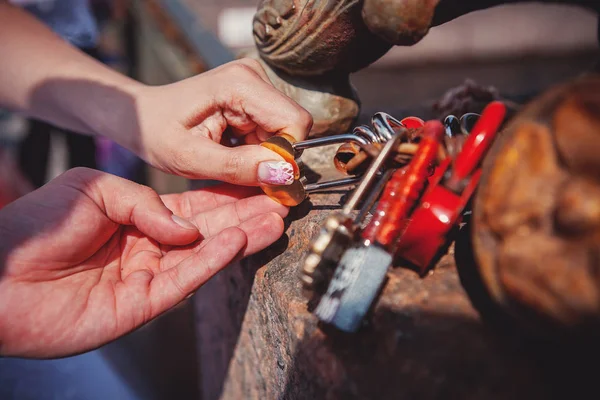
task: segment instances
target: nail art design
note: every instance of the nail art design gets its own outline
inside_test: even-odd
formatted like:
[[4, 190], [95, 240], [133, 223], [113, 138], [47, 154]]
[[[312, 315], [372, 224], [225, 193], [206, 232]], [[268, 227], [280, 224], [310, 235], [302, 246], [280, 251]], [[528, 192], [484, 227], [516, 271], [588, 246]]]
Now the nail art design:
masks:
[[263, 183], [274, 185], [291, 185], [294, 181], [294, 172], [293, 167], [290, 163], [283, 161], [269, 161], [260, 163], [258, 167], [258, 180]]

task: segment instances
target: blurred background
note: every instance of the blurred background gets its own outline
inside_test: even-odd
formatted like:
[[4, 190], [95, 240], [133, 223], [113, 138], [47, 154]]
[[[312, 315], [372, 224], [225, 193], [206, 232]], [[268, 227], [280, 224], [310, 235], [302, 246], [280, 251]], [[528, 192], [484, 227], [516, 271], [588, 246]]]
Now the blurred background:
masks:
[[[352, 75], [351, 79], [362, 100], [361, 120], [378, 111], [385, 111], [399, 117], [414, 115], [425, 117], [432, 103], [448, 90], [470, 79], [484, 85], [493, 85], [507, 98], [523, 102], [554, 84], [576, 76], [590, 69], [597, 61], [597, 15], [580, 8], [558, 5], [523, 4], [502, 6], [468, 15], [436, 28], [421, 42], [410, 48], [396, 47], [370, 67]], [[202, 393], [202, 369], [199, 364], [195, 321], [202, 318], [192, 299], [136, 332], [94, 352], [61, 360], [39, 361], [0, 358], [0, 399], [208, 399]], [[90, 0], [98, 35], [73, 44], [110, 66], [147, 84], [160, 85], [184, 79], [231, 60], [240, 52], [253, 48], [252, 21], [258, 0]], [[124, 149], [109, 141], [68, 132], [0, 110], [0, 207], [37, 187], [69, 168], [83, 166], [100, 169], [151, 186], [160, 193], [183, 191], [189, 187], [188, 181], [155, 170]], [[15, 2], [42, 18], [45, 11], [63, 0], [23, 0]]]

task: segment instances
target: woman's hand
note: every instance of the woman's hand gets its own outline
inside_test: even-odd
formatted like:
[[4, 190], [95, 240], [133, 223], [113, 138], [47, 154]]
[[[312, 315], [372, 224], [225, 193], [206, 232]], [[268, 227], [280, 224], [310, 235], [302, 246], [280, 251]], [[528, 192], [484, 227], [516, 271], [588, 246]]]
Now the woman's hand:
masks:
[[93, 349], [133, 330], [179, 303], [232, 260], [249, 255], [267, 247], [281, 236], [287, 208], [276, 203], [264, 195], [255, 195], [257, 188], [225, 186], [173, 195], [159, 196], [151, 189], [111, 175], [88, 169], [73, 169], [43, 187], [6, 206], [0, 213], [0, 355], [47, 358], [70, 355]]
[[[286, 133], [301, 141], [312, 127], [312, 117], [308, 112], [273, 86], [258, 62], [250, 59], [237, 60], [194, 77], [164, 86], [148, 86], [129, 78], [76, 50], [23, 10], [0, 1], [0, 106], [80, 133], [105, 136], [134, 152], [151, 164], [164, 171], [191, 178], [206, 178], [244, 185], [256, 185], [261, 181], [278, 184], [291, 183], [290, 168], [278, 154], [256, 145], [275, 133]], [[229, 136], [235, 137], [246, 146], [227, 147]]]
[[[279, 155], [257, 144], [278, 133], [286, 133], [299, 140], [305, 139], [312, 125], [312, 118], [308, 112], [276, 89], [270, 82], [259, 63], [250, 59], [243, 59], [225, 65], [197, 76], [170, 85], [155, 87], [141, 86], [135, 92], [137, 119], [137, 128], [125, 122], [114, 126], [119, 133], [108, 131], [113, 138], [119, 138], [119, 134], [130, 140], [124, 144], [140, 154], [146, 161], [164, 171], [189, 178], [208, 178], [241, 185], [256, 185], [260, 182], [279, 184], [291, 183], [294, 176], [284, 173], [293, 169]], [[231, 147], [227, 144], [231, 138], [236, 139], [242, 146]], [[132, 117], [125, 115], [125, 120]]]

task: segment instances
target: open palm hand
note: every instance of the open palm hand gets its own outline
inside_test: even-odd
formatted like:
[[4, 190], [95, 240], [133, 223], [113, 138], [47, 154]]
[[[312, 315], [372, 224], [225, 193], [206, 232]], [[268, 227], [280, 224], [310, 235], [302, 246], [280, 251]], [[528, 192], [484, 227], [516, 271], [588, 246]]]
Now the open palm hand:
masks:
[[185, 299], [212, 276], [236, 258], [247, 256], [263, 249], [279, 238], [283, 231], [283, 218], [288, 210], [252, 188], [224, 185], [214, 188], [164, 196], [159, 196], [151, 189], [108, 174], [86, 169], [74, 169], [34, 192], [0, 210], [0, 255], [2, 262], [0, 273], [0, 354], [43, 358], [69, 355], [93, 349], [119, 337], [146, 323]]

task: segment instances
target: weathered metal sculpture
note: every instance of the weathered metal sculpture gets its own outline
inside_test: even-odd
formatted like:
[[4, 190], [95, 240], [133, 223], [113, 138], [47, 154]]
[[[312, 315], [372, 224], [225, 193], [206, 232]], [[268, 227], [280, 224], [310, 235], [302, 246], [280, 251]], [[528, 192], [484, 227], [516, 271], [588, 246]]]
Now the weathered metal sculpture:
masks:
[[[461, 275], [474, 303], [484, 315], [492, 308], [542, 332], [555, 332], [576, 327], [595, 325], [600, 321], [600, 171], [600, 77], [591, 75], [544, 94], [518, 113], [495, 143], [484, 164], [480, 187], [475, 196], [471, 229], [458, 245]], [[255, 56], [263, 65], [275, 85], [310, 111], [316, 120], [311, 135], [316, 136], [347, 132], [359, 114], [360, 102], [349, 81], [349, 74], [366, 67], [386, 53], [393, 45], [411, 45], [422, 39], [430, 28], [472, 11], [514, 1], [390, 0], [262, 0], [255, 18], [254, 33], [258, 51]], [[561, 2], [583, 5], [599, 11], [600, 5], [582, 0]], [[490, 101], [499, 96], [488, 90]]]
[[[467, 13], [505, 3], [517, 3], [523, 0], [358, 0], [261, 0], [254, 20], [253, 29], [257, 52], [250, 54], [262, 63], [275, 86], [293, 98], [313, 114], [315, 122], [311, 135], [315, 136], [327, 134], [343, 133], [350, 129], [359, 112], [360, 101], [349, 80], [350, 73], [363, 69], [381, 57], [394, 45], [412, 45], [421, 40], [428, 32], [431, 27], [445, 23]], [[561, 3], [578, 4], [598, 10], [600, 5], [584, 0], [544, 0], [549, 3]]]

